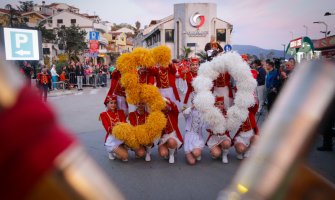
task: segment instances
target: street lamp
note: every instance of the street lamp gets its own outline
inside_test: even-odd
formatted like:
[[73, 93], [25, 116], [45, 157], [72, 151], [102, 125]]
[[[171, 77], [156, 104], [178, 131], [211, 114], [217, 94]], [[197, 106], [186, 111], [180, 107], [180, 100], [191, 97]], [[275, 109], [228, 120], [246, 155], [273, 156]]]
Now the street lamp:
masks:
[[335, 15], [335, 13], [326, 12], [324, 15], [325, 16]]
[[321, 21], [317, 21], [312, 23], [320, 24], [324, 24], [326, 27], [326, 31], [324, 32], [325, 34], [325, 38], [327, 38], [328, 32], [328, 26], [325, 22]]
[[306, 29], [306, 34], [304, 35], [308, 36], [308, 27], [305, 25], [302, 26]]

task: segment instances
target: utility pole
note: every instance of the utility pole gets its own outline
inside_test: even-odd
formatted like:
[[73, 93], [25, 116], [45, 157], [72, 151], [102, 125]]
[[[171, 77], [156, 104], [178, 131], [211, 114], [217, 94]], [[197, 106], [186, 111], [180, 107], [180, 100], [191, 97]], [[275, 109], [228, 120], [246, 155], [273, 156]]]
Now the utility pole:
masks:
[[308, 36], [308, 27], [305, 25], [302, 26], [306, 29], [305, 35]]
[[286, 58], [286, 47], [285, 49], [286, 45], [284, 44], [282, 44], [284, 48], [283, 51], [283, 55], [285, 61]]

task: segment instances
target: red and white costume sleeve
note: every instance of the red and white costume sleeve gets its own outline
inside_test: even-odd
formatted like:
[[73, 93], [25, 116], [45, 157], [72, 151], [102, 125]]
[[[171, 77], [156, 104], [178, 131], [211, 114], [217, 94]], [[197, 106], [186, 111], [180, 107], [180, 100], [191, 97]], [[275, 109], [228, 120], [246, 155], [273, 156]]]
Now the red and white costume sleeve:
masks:
[[249, 108], [249, 114], [246, 120], [241, 126], [237, 133], [236, 134], [233, 139], [234, 143], [241, 143], [248, 147], [250, 145], [250, 141], [253, 135], [258, 135], [258, 128], [256, 120], [255, 115], [251, 110], [251, 108]]
[[167, 105], [169, 108], [169, 110], [165, 115], [167, 119], [167, 123], [165, 128], [162, 132], [162, 135], [159, 142], [159, 145], [163, 144], [167, 142], [167, 140], [171, 138], [176, 140], [179, 148], [181, 147], [183, 143], [183, 139], [178, 127], [178, 117], [179, 111], [177, 106], [174, 102], [170, 101]]
[[107, 151], [107, 152], [111, 152], [116, 149], [119, 145], [123, 144], [123, 141], [121, 141], [115, 138], [112, 134], [113, 128], [117, 123], [122, 122], [126, 122], [126, 118], [124, 113], [123, 110], [118, 110], [115, 112], [110, 111], [102, 112], [100, 115], [100, 119], [106, 131], [105, 142], [105, 147]]
[[166, 97], [173, 101], [173, 102], [179, 106], [180, 99], [176, 86], [175, 82], [176, 80], [176, 70], [175, 66], [171, 65], [170, 66], [165, 68], [161, 67], [156, 68], [152, 70], [153, 73], [156, 78], [156, 85], [159, 89], [160, 92], [162, 96]]
[[194, 79], [197, 75], [198, 74], [190, 71], [186, 73], [185, 76], [187, 84], [187, 91], [185, 95], [184, 102], [182, 103], [187, 104], [188, 104], [188, 101], [191, 95], [191, 99], [194, 95], [194, 89], [192, 85], [193, 78]]
[[126, 101], [125, 94], [125, 89], [122, 87], [121, 82], [121, 75], [120, 71], [116, 69], [112, 73], [112, 80], [110, 88], [108, 93], [105, 99], [105, 103], [106, 105], [106, 100], [108, 96], [116, 95], [117, 97], [117, 108], [123, 110], [126, 115], [128, 114], [128, 105]]
[[141, 125], [145, 123], [146, 122], [146, 118], [147, 118], [149, 114], [146, 111], [144, 114], [140, 114], [136, 111], [134, 112], [130, 112], [128, 118], [130, 122], [131, 125], [134, 126]]
[[231, 85], [230, 80], [230, 74], [227, 72], [223, 74], [220, 74], [219, 76], [214, 82], [213, 94], [216, 96], [223, 96], [224, 98], [224, 100], [225, 108], [229, 108], [232, 104], [233, 100], [233, 94]]

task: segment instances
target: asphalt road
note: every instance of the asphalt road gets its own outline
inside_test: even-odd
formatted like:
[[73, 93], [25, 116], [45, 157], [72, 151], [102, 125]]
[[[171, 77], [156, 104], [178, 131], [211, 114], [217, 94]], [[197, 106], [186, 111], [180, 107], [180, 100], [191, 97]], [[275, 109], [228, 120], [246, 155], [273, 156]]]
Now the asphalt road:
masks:
[[[153, 149], [151, 162], [146, 162], [142, 159], [136, 159], [133, 152], [130, 152], [130, 157], [129, 162], [125, 163], [117, 160], [112, 161], [108, 159], [108, 156], [103, 146], [105, 133], [103, 127], [98, 119], [99, 113], [106, 109], [102, 103], [109, 88], [84, 88], [84, 90], [79, 92], [77, 91], [69, 95], [63, 95], [59, 94], [49, 97], [49, 103], [54, 109], [58, 117], [59, 121], [65, 128], [69, 129], [92, 157], [106, 173], [106, 174], [116, 185], [127, 199], [147, 200], [156, 199], [166, 200], [175, 199], [216, 199], [219, 192], [229, 184], [236, 172], [241, 162], [235, 158], [236, 155], [233, 149], [230, 150], [230, 164], [222, 164], [220, 160], [213, 160], [210, 156], [208, 149], [204, 149], [202, 159], [196, 166], [190, 166], [186, 163], [182, 149], [177, 152], [176, 164], [169, 164], [166, 160], [162, 159], [158, 156], [157, 147]], [[333, 171], [335, 164], [334, 152], [316, 152], [313, 147], [307, 161], [310, 166], [333, 182], [335, 182], [335, 175]], [[179, 127], [183, 134], [185, 122], [181, 114], [179, 120]], [[319, 136], [314, 145], [321, 143]], [[260, 123], [263, 121], [261, 116]]]

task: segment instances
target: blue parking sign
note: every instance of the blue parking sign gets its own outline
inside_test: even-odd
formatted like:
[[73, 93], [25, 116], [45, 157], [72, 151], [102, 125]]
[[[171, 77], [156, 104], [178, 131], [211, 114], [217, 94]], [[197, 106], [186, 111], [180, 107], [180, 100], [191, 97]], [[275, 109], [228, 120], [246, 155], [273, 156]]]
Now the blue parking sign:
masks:
[[99, 38], [99, 32], [95, 31], [90, 31], [90, 35], [89, 33], [90, 37], [90, 40], [98, 40]]
[[6, 60], [39, 60], [40, 58], [40, 52], [38, 35], [38, 31], [36, 30], [21, 29], [11, 28], [4, 28], [4, 39], [6, 56]]

